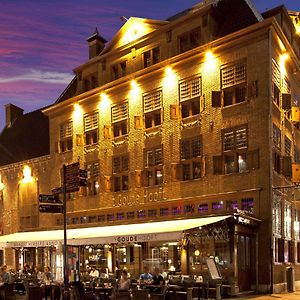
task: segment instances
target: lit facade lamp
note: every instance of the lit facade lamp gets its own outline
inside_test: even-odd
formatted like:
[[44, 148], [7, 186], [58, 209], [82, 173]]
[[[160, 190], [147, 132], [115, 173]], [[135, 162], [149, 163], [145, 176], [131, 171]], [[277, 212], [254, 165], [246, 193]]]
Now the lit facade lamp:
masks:
[[24, 165], [23, 172], [23, 180], [22, 178], [21, 183], [28, 183], [33, 181], [32, 172], [31, 168], [30, 167], [26, 165], [25, 167]]
[[4, 189], [4, 187], [5, 187], [3, 182], [2, 181], [2, 175], [0, 175], [0, 191], [1, 193]]

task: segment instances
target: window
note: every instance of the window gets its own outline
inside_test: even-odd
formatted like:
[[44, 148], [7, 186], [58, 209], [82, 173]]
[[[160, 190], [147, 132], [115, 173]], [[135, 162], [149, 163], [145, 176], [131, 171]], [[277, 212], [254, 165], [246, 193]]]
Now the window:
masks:
[[291, 156], [291, 140], [289, 138], [285, 137], [285, 155], [287, 156]]
[[295, 210], [294, 219], [294, 237], [296, 241], [299, 241], [300, 239], [300, 210]]
[[172, 207], [172, 215], [178, 215], [182, 214], [183, 211], [182, 206], [179, 205], [179, 206]]
[[162, 90], [159, 89], [143, 95], [144, 114], [145, 118], [145, 127], [146, 129], [155, 127], [161, 125], [162, 117], [161, 118], [162, 102]]
[[280, 83], [281, 79], [280, 73], [280, 69], [278, 65], [274, 59], [272, 59], [272, 98], [274, 103], [279, 106], [280, 104]]
[[128, 212], [126, 213], [127, 219], [134, 219], [135, 217], [135, 212], [133, 211]]
[[201, 138], [200, 136], [189, 139], [187, 139], [181, 140], [181, 159], [182, 175], [182, 179], [183, 181], [196, 179], [200, 179], [202, 175], [202, 171], [204, 170], [204, 162], [202, 158], [202, 143]]
[[179, 53], [182, 53], [194, 48], [200, 45], [201, 41], [201, 28], [199, 27], [196, 28], [179, 36]]
[[128, 131], [127, 129], [128, 115], [128, 104], [127, 102], [123, 102], [123, 103], [116, 105], [112, 107], [112, 119], [113, 127], [114, 137], [118, 137], [122, 136], [127, 135]]
[[250, 213], [254, 213], [254, 202], [253, 198], [244, 198], [241, 200], [242, 210], [243, 210]]
[[284, 206], [284, 237], [287, 239], [291, 239], [292, 224], [291, 209], [291, 204], [287, 202], [286, 202]]
[[85, 143], [86, 145], [90, 145], [94, 144], [98, 142], [98, 114], [99, 113], [95, 112], [84, 116], [84, 125]]
[[119, 220], [124, 220], [125, 218], [125, 213], [117, 213], [116, 215], [116, 219]]
[[148, 217], [156, 217], [157, 215], [157, 209], [149, 209], [148, 212]]
[[100, 186], [99, 181], [100, 173], [99, 166], [99, 162], [92, 162], [86, 164], [87, 176], [87, 194], [90, 195], [98, 195], [100, 192]]
[[238, 209], [238, 201], [236, 200], [227, 200], [226, 203], [226, 210], [234, 210]]
[[225, 174], [229, 174], [237, 172], [240, 173], [245, 172], [249, 170], [248, 162], [248, 158], [249, 154], [247, 153], [248, 141], [248, 135], [246, 126], [242, 126], [244, 127], [240, 127], [223, 131], [223, 139], [222, 146], [223, 144], [224, 166], [224, 170]]
[[128, 174], [129, 168], [129, 157], [127, 153], [126, 155], [113, 157], [112, 165], [113, 167], [113, 190], [114, 192], [127, 191], [129, 188], [129, 178]]
[[282, 221], [282, 211], [281, 200], [280, 196], [274, 193], [273, 194], [273, 231], [275, 236], [281, 237], [282, 233], [282, 225], [281, 227]]
[[246, 93], [247, 89], [246, 80], [246, 62], [240, 62], [233, 65], [228, 66], [221, 68], [221, 78], [223, 97], [223, 106], [227, 106], [246, 101]]
[[169, 215], [169, 209], [167, 208], [160, 208], [160, 216], [165, 216]]
[[184, 213], [186, 214], [188, 213], [193, 214], [195, 211], [195, 205], [193, 204], [187, 204], [185, 205], [184, 206]]
[[203, 213], [208, 212], [208, 204], [206, 203], [204, 204], [199, 204], [198, 207], [198, 211], [199, 213]]
[[299, 149], [295, 147], [294, 150], [294, 162], [298, 164], [300, 163], [300, 150]]
[[275, 125], [273, 123], [273, 142], [274, 148], [280, 152], [281, 150], [281, 132], [279, 128]]
[[146, 216], [146, 210], [138, 210], [137, 213], [137, 218], [145, 218]]
[[219, 201], [217, 202], [213, 202], [212, 205], [212, 210], [215, 210], [213, 211], [218, 210], [223, 210], [224, 205], [223, 202], [224, 201]]
[[145, 52], [144, 51], [143, 58], [143, 64], [144, 68], [148, 67], [157, 63], [160, 61], [160, 48], [158, 47], [156, 47], [152, 49]]
[[111, 74], [112, 80], [116, 80], [117, 79], [125, 76], [126, 74], [126, 61], [119, 63], [112, 66], [111, 69]]
[[60, 152], [64, 152], [72, 150], [73, 144], [73, 125], [72, 121], [69, 121], [60, 125], [60, 143], [59, 141], [60, 148]]
[[192, 116], [200, 114], [200, 97], [202, 92], [201, 87], [201, 77], [199, 76], [195, 76], [197, 77], [190, 78], [183, 81], [179, 83], [179, 92], [182, 118], [186, 118]]
[[161, 145], [160, 147], [149, 149], [145, 149], [144, 153], [145, 157], [144, 156], [145, 162], [144, 161], [145, 170], [145, 186], [154, 186], [163, 184], [163, 150]]

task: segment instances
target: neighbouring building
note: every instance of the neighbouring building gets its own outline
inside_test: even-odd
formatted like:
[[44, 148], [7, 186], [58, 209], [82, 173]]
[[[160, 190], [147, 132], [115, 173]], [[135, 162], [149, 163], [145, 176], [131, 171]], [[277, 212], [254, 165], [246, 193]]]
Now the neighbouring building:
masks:
[[[26, 262], [40, 265], [51, 263], [60, 278], [62, 265], [63, 215], [58, 213], [39, 213], [39, 195], [51, 193], [62, 185], [62, 166], [77, 163], [87, 171], [87, 183], [79, 191], [67, 193], [68, 263], [70, 270], [92, 266], [112, 272], [117, 268], [126, 267], [133, 276], [138, 276], [145, 264], [180, 273], [207, 276], [205, 258], [213, 256], [226, 283], [232, 287], [231, 292], [254, 290], [260, 292], [285, 291], [287, 281], [287, 267], [294, 268], [296, 284], [300, 286], [300, 212], [298, 184], [300, 179], [300, 14], [281, 6], [260, 14], [249, 0], [221, 0], [202, 2], [164, 21], [130, 17], [109, 43], [97, 31], [87, 39], [89, 51], [88, 61], [74, 69], [75, 77], [56, 102], [42, 111], [49, 120], [49, 154], [46, 146], [38, 151], [39, 142], [29, 142], [33, 128], [22, 127], [29, 137], [15, 140], [14, 145], [19, 146], [25, 143], [33, 155], [16, 155], [17, 160], [10, 160], [15, 148], [7, 151], [2, 147], [6, 132], [14, 136], [16, 122], [24, 117], [18, 107], [11, 110], [18, 117], [8, 118], [6, 127], [0, 136], [0, 151], [6, 151], [5, 159], [0, 158], [0, 193], [3, 218], [0, 242], [2, 259], [6, 264], [15, 265]], [[46, 126], [42, 132], [48, 138]]]

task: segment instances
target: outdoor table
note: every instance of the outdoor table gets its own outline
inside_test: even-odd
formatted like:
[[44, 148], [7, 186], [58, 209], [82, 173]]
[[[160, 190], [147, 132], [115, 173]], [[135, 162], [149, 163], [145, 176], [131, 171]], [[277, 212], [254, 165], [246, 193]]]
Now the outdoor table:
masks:
[[95, 293], [98, 299], [109, 300], [109, 296], [111, 295], [113, 288], [111, 287], [95, 287]]

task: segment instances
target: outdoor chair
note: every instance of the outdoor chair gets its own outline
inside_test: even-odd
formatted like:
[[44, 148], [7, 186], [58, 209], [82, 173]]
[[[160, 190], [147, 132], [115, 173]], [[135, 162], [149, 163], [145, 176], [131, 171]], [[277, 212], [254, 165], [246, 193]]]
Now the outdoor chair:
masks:
[[161, 293], [157, 293], [157, 294], [155, 293], [151, 294], [151, 300], [165, 300], [167, 294], [168, 288], [168, 287], [164, 285], [164, 286], [161, 287]]
[[130, 291], [117, 290], [116, 293], [116, 300], [131, 300], [131, 296]]
[[149, 289], [136, 289], [132, 290], [132, 292], [133, 300], [147, 300], [149, 299], [150, 291]]

